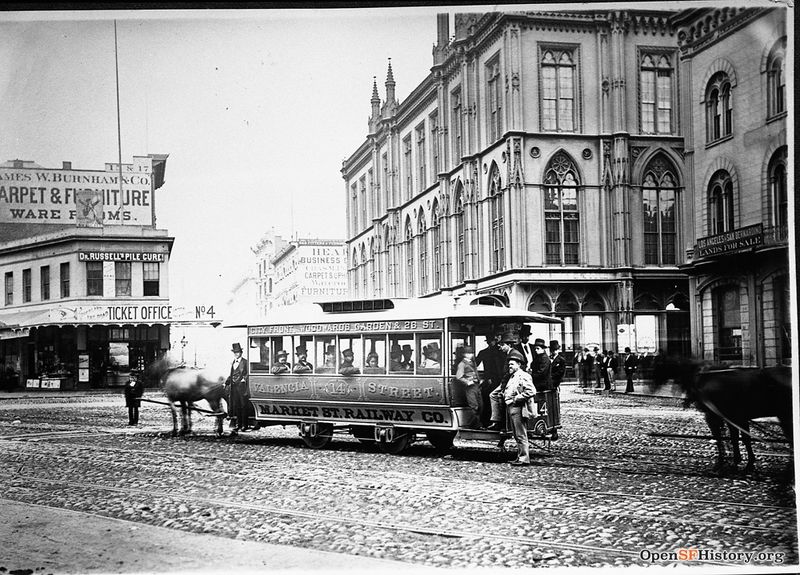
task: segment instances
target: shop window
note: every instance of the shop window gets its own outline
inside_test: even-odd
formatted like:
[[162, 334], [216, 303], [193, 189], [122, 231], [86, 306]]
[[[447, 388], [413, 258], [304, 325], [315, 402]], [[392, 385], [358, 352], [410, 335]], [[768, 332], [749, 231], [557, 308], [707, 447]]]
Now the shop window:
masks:
[[22, 282], [23, 298], [23, 302], [30, 302], [32, 297], [32, 276], [31, 269], [29, 268], [23, 270]]
[[40, 269], [40, 290], [41, 300], [50, 300], [50, 266], [42, 266]]
[[13, 272], [6, 272], [4, 284], [5, 288], [5, 305], [13, 305]]
[[602, 348], [603, 337], [602, 332], [602, 317], [598, 315], [585, 315], [583, 318], [583, 331], [584, 345], [592, 349], [596, 347]]
[[637, 314], [634, 318], [635, 340], [635, 347], [637, 352], [642, 353], [654, 353], [657, 349], [657, 317], [654, 315]]
[[159, 296], [160, 272], [160, 264], [156, 262], [147, 262], [143, 264], [143, 296]]
[[65, 262], [60, 264], [60, 294], [61, 298], [65, 298], [70, 297], [70, 262]]
[[738, 286], [726, 286], [715, 291], [715, 300], [717, 327], [717, 334], [716, 359], [720, 361], [742, 361], [742, 338], [741, 315]]
[[86, 262], [87, 292], [87, 296], [102, 296], [104, 291], [103, 282], [103, 262]]

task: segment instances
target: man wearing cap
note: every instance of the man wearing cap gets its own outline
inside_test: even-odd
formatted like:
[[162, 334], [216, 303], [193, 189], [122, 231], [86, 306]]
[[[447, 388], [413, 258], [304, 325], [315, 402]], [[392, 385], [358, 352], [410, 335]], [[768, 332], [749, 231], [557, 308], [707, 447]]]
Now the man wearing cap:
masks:
[[533, 384], [537, 392], [542, 392], [551, 389], [551, 378], [550, 373], [551, 371], [550, 360], [546, 352], [546, 346], [543, 338], [537, 338], [533, 344], [534, 356], [533, 360], [530, 366], [530, 374], [532, 378]]
[[292, 369], [292, 373], [309, 373], [313, 371], [313, 367], [311, 363], [307, 361], [307, 348], [303, 345], [296, 347], [296, 356], [297, 360], [295, 364]]
[[474, 349], [470, 346], [464, 346], [462, 349], [462, 357], [457, 366], [456, 373], [454, 377], [455, 381], [464, 386], [465, 397], [467, 405], [472, 410], [472, 416], [467, 426], [471, 428], [476, 429], [481, 427], [480, 421], [483, 408], [477, 370], [474, 361]]
[[523, 356], [516, 350], [512, 350], [508, 356], [508, 367], [510, 376], [503, 392], [503, 401], [506, 407], [506, 416], [517, 443], [518, 453], [516, 460], [512, 461], [510, 465], [521, 466], [530, 466], [529, 443], [527, 433], [527, 420], [533, 413], [531, 401], [535, 394], [533, 383], [530, 375], [522, 369]]
[[360, 373], [360, 368], [353, 366], [354, 356], [354, 352], [350, 349], [346, 349], [342, 351], [342, 361], [339, 367], [339, 373], [342, 375], [354, 375]]
[[235, 435], [240, 430], [245, 430], [249, 429], [248, 423], [249, 405], [248, 365], [242, 356], [244, 351], [238, 342], [233, 344], [231, 351], [234, 353], [234, 358], [226, 385], [229, 389], [230, 404], [229, 407], [229, 413], [231, 420], [230, 426], [234, 428], [231, 434]]
[[272, 374], [282, 374], [291, 372], [291, 367], [287, 361], [288, 352], [284, 350], [281, 350], [276, 353], [276, 362], [271, 371]]

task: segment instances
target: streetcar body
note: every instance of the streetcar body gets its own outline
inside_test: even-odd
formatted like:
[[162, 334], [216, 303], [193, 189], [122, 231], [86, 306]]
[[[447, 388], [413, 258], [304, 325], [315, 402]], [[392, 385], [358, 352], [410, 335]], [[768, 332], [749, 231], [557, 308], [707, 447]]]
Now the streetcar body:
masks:
[[[305, 442], [313, 448], [326, 445], [334, 431], [347, 431], [363, 442], [377, 442], [386, 452], [399, 452], [422, 433], [437, 447], [448, 448], [459, 432], [474, 439], [477, 433], [488, 439], [502, 434], [471, 429], [475, 417], [466, 403], [463, 385], [453, 378], [461, 350], [467, 346], [475, 348], [477, 338], [527, 323], [560, 321], [554, 318], [523, 310], [485, 305], [473, 305], [468, 299], [441, 296], [423, 299], [364, 300], [288, 306], [271, 313], [267, 324], [247, 326], [250, 398], [258, 426], [296, 424]], [[560, 426], [557, 392], [537, 393], [539, 415], [528, 422], [532, 435], [545, 438]]]

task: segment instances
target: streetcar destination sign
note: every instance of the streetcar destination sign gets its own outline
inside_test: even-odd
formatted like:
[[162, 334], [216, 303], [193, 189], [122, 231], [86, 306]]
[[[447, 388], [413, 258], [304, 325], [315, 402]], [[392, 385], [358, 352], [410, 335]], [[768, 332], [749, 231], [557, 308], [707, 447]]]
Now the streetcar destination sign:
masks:
[[440, 319], [424, 319], [420, 320], [376, 321], [325, 323], [311, 323], [284, 325], [249, 326], [248, 335], [278, 335], [316, 333], [353, 333], [376, 332], [404, 332], [427, 331], [442, 331], [444, 322]]

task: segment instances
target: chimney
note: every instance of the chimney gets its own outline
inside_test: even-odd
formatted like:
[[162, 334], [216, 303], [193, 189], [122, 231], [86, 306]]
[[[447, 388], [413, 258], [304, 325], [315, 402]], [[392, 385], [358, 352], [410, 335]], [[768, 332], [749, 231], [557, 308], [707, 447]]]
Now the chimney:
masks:
[[443, 14], [437, 14], [437, 47], [441, 48], [442, 47], [446, 46], [449, 40], [449, 15], [445, 13]]
[[71, 170], [72, 168], [72, 166], [71, 161], [63, 161], [62, 164], [62, 169], [67, 170]]

